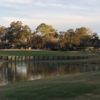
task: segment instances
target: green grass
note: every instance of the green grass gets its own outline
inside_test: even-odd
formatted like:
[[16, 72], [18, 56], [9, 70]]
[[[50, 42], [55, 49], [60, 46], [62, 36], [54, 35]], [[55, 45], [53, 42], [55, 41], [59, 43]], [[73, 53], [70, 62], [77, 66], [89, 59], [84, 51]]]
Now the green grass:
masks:
[[[16, 56], [18, 57], [25, 56], [33, 56], [38, 57], [34, 59], [39, 59], [37, 58], [41, 59], [36, 61], [46, 61], [46, 59], [49, 61], [57, 61], [57, 60], [61, 62], [64, 61], [71, 63], [88, 63], [86, 62], [90, 63], [95, 62], [93, 63], [98, 63], [100, 60], [100, 55], [97, 54], [99, 53], [91, 53], [79, 51], [56, 51], [40, 50], [35, 51], [37, 50], [0, 50], [0, 56], [5, 58], [2, 58], [2, 60], [5, 60], [8, 55], [9, 62], [10, 60], [13, 61], [15, 60], [15, 55]], [[16, 60], [20, 60], [22, 58], [17, 58]], [[28, 59], [27, 57], [26, 59]], [[60, 61], [59, 59], [60, 57]], [[44, 60], [41, 60], [42, 59]]]
[[0, 50], [0, 56], [86, 56], [90, 55], [88, 56], [92, 55], [91, 56], [95, 54], [93, 54], [89, 53], [91, 54], [84, 52], [86, 53], [81, 52], [77, 52], [65, 51], [36, 51], [32, 50], [34, 51], [30, 50]]
[[[66, 76], [62, 76], [49, 79], [44, 79], [32, 81], [25, 82], [21, 82], [12, 84], [8, 84], [7, 86], [0, 87], [0, 98], [2, 98], [2, 100], [71, 100], [69, 99], [74, 100], [76, 97], [76, 100], [78, 100], [78, 97], [81, 97], [81, 100], [89, 94], [93, 94], [90, 96], [94, 96], [100, 93], [100, 72], [96, 72], [92, 73], [89, 73], [72, 75]], [[98, 100], [100, 99], [100, 95], [99, 98]]]

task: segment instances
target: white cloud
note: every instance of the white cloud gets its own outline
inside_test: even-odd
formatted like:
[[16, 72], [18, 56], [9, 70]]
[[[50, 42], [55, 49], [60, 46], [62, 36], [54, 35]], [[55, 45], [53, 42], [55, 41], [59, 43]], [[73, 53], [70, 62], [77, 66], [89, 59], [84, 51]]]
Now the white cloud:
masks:
[[4, 3], [17, 4], [27, 4], [32, 2], [32, 0], [0, 0], [0, 3]]
[[[83, 0], [83, 2], [90, 3], [95, 3], [99, 1], [97, 0]], [[81, 0], [81, 2], [82, 2], [82, 1]]]
[[51, 2], [47, 3], [49, 2], [44, 2], [38, 1], [33, 4], [34, 5], [42, 7], [55, 7], [59, 8], [57, 7], [61, 8], [65, 8], [68, 7], [63, 4]]
[[35, 25], [39, 25], [40, 23], [44, 22], [48, 24], [50, 24], [54, 26], [64, 27], [62, 26], [66, 25], [70, 26], [71, 25], [83, 25], [96, 24], [100, 23], [99, 19], [100, 15], [99, 10], [100, 12], [100, 0], [66, 0], [0, 0], [0, 7], [1, 7], [0, 11], [2, 12], [0, 16], [4, 16], [5, 17], [0, 17], [1, 21], [0, 23], [3, 25], [7, 26], [8, 25], [13, 21], [15, 21], [19, 20], [27, 24], [32, 27]]
[[25, 23], [31, 26], [33, 25], [37, 25], [43, 22], [48, 24], [59, 25], [64, 24], [62, 25], [67, 24], [81, 24], [88, 23], [86, 24], [95, 23], [100, 23], [99, 18], [100, 17], [93, 17], [89, 18], [91, 17], [79, 16], [47, 16], [49, 17], [44, 16], [36, 17], [37, 16], [33, 17], [35, 16], [27, 18], [23, 17], [13, 17], [9, 16], [7, 17], [1, 17], [0, 19], [7, 23], [11, 23], [13, 21], [18, 21], [18, 20], [23, 22], [24, 23]]
[[22, 17], [24, 18], [17, 17], [9, 16], [7, 17], [0, 17], [1, 21], [0, 24], [4, 26], [7, 26], [8, 27], [12, 21], [22, 21], [23, 24], [25, 24], [29, 25], [32, 30], [34, 30], [39, 24], [44, 23], [52, 25], [53, 27], [59, 31], [63, 31], [61, 30], [65, 31], [70, 28], [75, 28], [83, 26], [88, 27], [94, 30], [94, 31], [99, 33], [99, 27], [98, 27], [100, 24], [99, 17], [93, 17], [89, 18], [91, 17], [79, 16], [72, 16], [74, 17], [70, 16], [60, 16], [50, 17], [46, 18], [42, 16], [39, 18], [29, 17], [31, 18], [26, 18]]

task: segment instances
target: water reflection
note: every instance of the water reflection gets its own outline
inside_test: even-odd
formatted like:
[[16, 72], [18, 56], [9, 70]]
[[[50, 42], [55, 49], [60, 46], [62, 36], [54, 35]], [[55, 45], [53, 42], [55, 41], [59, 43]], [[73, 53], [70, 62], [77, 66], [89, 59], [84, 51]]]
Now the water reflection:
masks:
[[13, 82], [25, 80], [34, 80], [43, 78], [48, 77], [48, 78], [51, 77], [63, 75], [72, 74], [86, 72], [92, 71], [96, 71], [100, 70], [99, 64], [78, 64], [66, 63], [62, 62], [64, 63], [45, 62], [39, 63], [41, 62], [36, 63], [38, 62], [22, 62], [18, 61], [20, 62], [0, 62], [0, 84], [3, 85], [1, 84], [6, 84], [10, 82]]

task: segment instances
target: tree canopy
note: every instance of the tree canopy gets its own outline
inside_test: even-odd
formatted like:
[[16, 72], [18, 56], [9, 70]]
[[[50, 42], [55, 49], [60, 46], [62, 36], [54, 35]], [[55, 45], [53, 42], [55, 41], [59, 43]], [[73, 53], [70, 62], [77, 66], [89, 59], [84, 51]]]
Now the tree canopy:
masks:
[[67, 31], [57, 32], [57, 31], [53, 26], [43, 23], [42, 23], [36, 27], [35, 31], [32, 31], [28, 25], [22, 25], [24, 24], [20, 21], [12, 21], [9, 27], [0, 26], [0, 48], [3, 49], [18, 49], [22, 48], [27, 49], [29, 48], [34, 49], [43, 49], [60, 50], [78, 50], [82, 48], [92, 47], [97, 48], [99, 48], [100, 46], [100, 41], [99, 37], [97, 33], [93, 33], [89, 28], [83, 27], [78, 28], [74, 29], [67, 29]]

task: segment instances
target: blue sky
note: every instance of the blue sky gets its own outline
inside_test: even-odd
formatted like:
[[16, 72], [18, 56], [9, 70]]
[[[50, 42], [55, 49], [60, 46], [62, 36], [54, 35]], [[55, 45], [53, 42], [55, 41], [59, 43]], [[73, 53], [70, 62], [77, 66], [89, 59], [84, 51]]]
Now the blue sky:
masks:
[[58, 30], [66, 30], [69, 28], [74, 28], [83, 26], [91, 28], [94, 32], [96, 32], [100, 33], [100, 0], [0, 0], [0, 25], [8, 26], [12, 21], [14, 21], [21, 20], [24, 24], [28, 24], [32, 29], [35, 29], [37, 25], [38, 25], [43, 22], [51, 25]]

